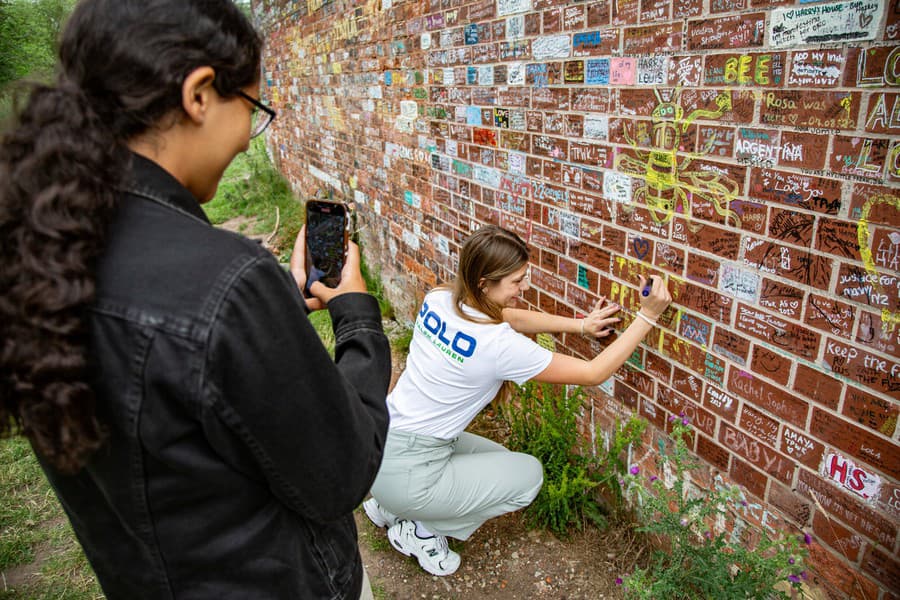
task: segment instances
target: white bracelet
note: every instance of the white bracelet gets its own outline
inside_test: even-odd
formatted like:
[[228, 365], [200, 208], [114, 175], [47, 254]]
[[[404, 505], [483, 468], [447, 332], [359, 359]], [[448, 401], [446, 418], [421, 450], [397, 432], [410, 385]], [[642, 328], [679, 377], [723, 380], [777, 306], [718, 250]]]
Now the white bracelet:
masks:
[[650, 318], [641, 312], [639, 310], [636, 314], [636, 315], [644, 320], [652, 326], [657, 326], [657, 321]]
[[581, 325], [581, 336], [584, 337], [585, 333], [584, 327], [585, 319], [581, 319], [580, 321]]

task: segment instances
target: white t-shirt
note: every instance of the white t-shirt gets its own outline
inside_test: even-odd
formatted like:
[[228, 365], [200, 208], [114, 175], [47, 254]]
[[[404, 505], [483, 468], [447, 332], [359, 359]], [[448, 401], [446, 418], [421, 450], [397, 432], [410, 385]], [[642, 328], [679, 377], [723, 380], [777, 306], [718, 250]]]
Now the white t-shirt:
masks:
[[[513, 330], [508, 323], [485, 324], [468, 321], [457, 314], [450, 290], [438, 289], [427, 294], [417, 317], [405, 370], [387, 399], [392, 429], [423, 434], [443, 439], [451, 439], [459, 435], [469, 423], [495, 396], [504, 381], [510, 380], [520, 385], [544, 370], [552, 360], [552, 352], [540, 346], [527, 337]], [[477, 310], [464, 306], [466, 314], [478, 318], [487, 318]]]

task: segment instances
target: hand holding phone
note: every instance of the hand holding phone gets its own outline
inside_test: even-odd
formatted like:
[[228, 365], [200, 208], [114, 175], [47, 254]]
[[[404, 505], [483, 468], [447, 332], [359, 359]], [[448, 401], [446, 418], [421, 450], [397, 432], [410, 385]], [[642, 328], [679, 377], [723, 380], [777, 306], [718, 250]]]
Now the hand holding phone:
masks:
[[306, 282], [303, 294], [310, 298], [309, 286], [318, 281], [329, 287], [334, 288], [340, 284], [342, 270], [346, 259], [348, 244], [349, 219], [346, 206], [340, 203], [312, 200], [306, 202], [306, 215], [305, 266]]

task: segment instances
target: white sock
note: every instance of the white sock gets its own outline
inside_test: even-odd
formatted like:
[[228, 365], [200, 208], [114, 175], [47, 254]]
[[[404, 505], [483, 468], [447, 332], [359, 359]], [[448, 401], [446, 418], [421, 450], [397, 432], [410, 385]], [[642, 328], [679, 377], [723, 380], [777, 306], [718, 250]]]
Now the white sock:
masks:
[[433, 537], [436, 535], [431, 532], [419, 521], [415, 521], [416, 533], [417, 537], [424, 539], [429, 537]]

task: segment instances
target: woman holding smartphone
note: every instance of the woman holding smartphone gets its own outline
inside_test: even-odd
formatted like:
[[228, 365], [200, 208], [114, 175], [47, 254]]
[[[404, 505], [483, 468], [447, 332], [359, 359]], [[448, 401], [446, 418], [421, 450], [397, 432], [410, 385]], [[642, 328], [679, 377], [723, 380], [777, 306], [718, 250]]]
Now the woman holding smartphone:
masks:
[[[29, 439], [108, 598], [358, 598], [365, 587], [352, 512], [370, 488], [380, 461], [388, 424], [384, 399], [390, 377], [390, 355], [376, 301], [365, 292], [356, 245], [350, 245], [340, 284], [332, 290], [318, 281], [309, 288], [315, 297], [304, 303], [303, 236], [298, 239], [289, 275], [260, 244], [211, 226], [200, 206], [212, 198], [225, 168], [275, 116], [258, 100], [261, 39], [231, 0], [82, 0], [70, 18], [61, 41], [59, 74], [54, 84], [35, 86], [16, 123], [0, 145], [0, 434], [21, 433]], [[308, 309], [327, 306], [333, 320], [337, 348], [333, 362], [307, 318]]]
[[373, 497], [363, 504], [367, 515], [378, 527], [388, 527], [388, 539], [399, 552], [416, 558], [424, 570], [435, 575], [451, 575], [460, 565], [460, 556], [448, 548], [447, 536], [465, 540], [486, 520], [528, 506], [542, 486], [542, 464], [532, 456], [508, 451], [501, 445], [464, 431], [473, 418], [511, 381], [520, 385], [527, 381], [596, 386], [607, 379], [625, 362], [672, 300], [662, 280], [654, 277], [650, 283], [641, 276], [641, 308], [633, 322], [594, 359], [585, 360], [549, 351], [522, 334], [565, 332], [602, 337], [609, 334], [619, 307], [601, 301], [585, 319], [573, 319], [513, 308], [517, 297], [528, 288], [528, 247], [515, 233], [486, 224], [469, 237], [462, 247], [456, 280], [427, 294], [417, 318], [406, 368], [388, 398], [391, 421], [383, 462], [371, 491]]

